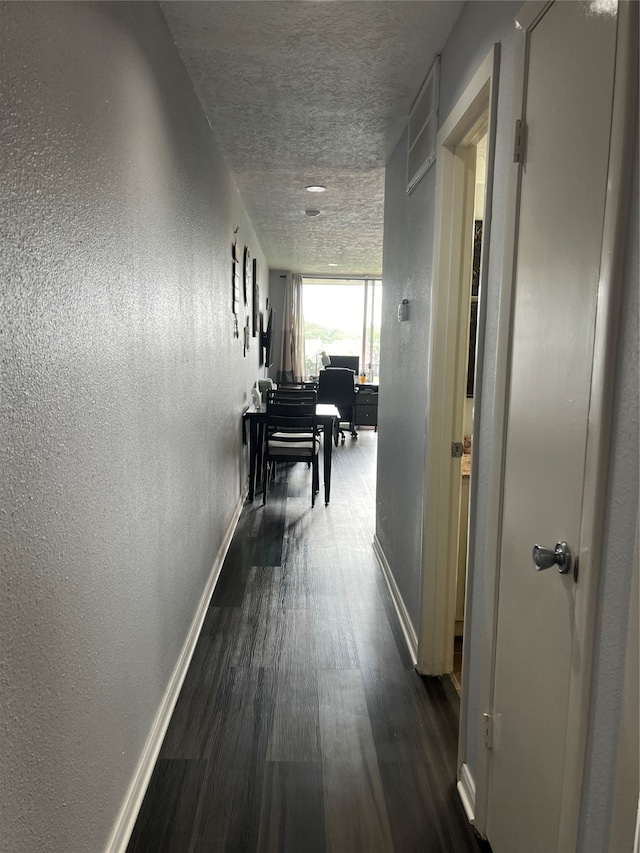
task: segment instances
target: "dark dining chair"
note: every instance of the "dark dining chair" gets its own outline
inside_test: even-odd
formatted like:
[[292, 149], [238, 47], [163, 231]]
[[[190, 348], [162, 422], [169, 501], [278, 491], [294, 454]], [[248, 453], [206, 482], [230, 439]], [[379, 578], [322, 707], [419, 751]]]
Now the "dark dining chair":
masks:
[[[308, 384], [301, 384], [297, 385], [284, 385], [280, 384], [275, 388], [268, 391], [265, 403], [270, 399], [272, 400], [287, 401], [294, 403], [313, 403], [314, 407], [317, 402], [317, 391]], [[270, 467], [272, 479], [275, 475], [276, 467], [276, 462], [271, 462]], [[263, 452], [262, 445], [259, 453], [260, 465], [262, 468]], [[264, 434], [261, 441], [264, 443]]]
[[317, 390], [317, 382], [314, 380], [295, 382], [278, 383], [277, 388], [279, 390]]
[[297, 402], [313, 402], [314, 406], [317, 401], [317, 391], [313, 389], [297, 388], [290, 386], [280, 386], [276, 389], [269, 391], [268, 398], [286, 401]]
[[[334, 404], [340, 412], [340, 422], [348, 422], [351, 436], [356, 440], [358, 436], [354, 423], [355, 391], [355, 372], [347, 368], [334, 368], [330, 367], [321, 371], [319, 375], [318, 402]], [[345, 432], [336, 421], [335, 434], [335, 442], [337, 447], [339, 433], [343, 444], [345, 443]]]
[[279, 399], [274, 393], [269, 393], [267, 403], [264, 450], [263, 455], [263, 505], [266, 504], [270, 466], [276, 462], [307, 462], [312, 467], [312, 508], [315, 504], [315, 497], [319, 490], [319, 466], [318, 459], [320, 442], [318, 430], [315, 425], [315, 400], [303, 402]]
[[[298, 403], [311, 403], [315, 406], [317, 399], [317, 393], [315, 389], [310, 388], [306, 388], [301, 385], [284, 385], [280, 384], [275, 388], [271, 388], [267, 389], [264, 399], [265, 405], [271, 400], [288, 401]], [[262, 427], [260, 431], [258, 454], [258, 470], [262, 472], [264, 453], [264, 445], [265, 431]], [[272, 472], [275, 472], [275, 463], [271, 463]]]

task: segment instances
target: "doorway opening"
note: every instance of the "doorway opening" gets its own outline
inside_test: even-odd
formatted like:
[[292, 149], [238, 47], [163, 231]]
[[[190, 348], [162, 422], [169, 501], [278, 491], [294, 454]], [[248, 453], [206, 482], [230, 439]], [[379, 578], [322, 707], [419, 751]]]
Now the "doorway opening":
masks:
[[[467, 565], [467, 554], [473, 554], [476, 457], [473, 453], [473, 423], [481, 407], [485, 304], [482, 291], [486, 275], [491, 219], [491, 205], [499, 48], [497, 44], [489, 53], [438, 132], [436, 151], [436, 205], [429, 366], [429, 393], [426, 430], [427, 437], [422, 562], [421, 609], [418, 643], [418, 669], [422, 674], [437, 675], [454, 672], [455, 636], [464, 636], [465, 598], [473, 567]], [[465, 649], [460, 639], [458, 688], [464, 695]], [[474, 283], [474, 259], [477, 275]], [[466, 710], [462, 701], [461, 714]]]
[[[492, 202], [500, 47], [496, 44], [489, 52], [439, 130], [436, 146], [436, 192], [432, 305], [429, 350], [429, 375], [426, 432], [425, 488], [423, 510], [422, 578], [417, 670], [424, 675], [452, 674], [456, 656], [460, 711], [458, 754], [458, 791], [469, 821], [474, 821], [475, 785], [467, 764], [468, 687], [472, 644], [463, 640], [466, 625], [470, 624], [475, 555], [478, 453], [473, 451], [473, 423], [481, 422], [486, 303], [485, 294], [491, 237]], [[473, 294], [474, 240], [477, 219], [482, 222], [479, 255], [475, 262], [479, 272], [477, 294]], [[470, 372], [473, 376], [472, 397], [466, 397]], [[470, 473], [463, 486], [462, 462]], [[456, 614], [462, 636], [456, 643]], [[475, 364], [470, 368], [469, 352], [474, 352]], [[464, 455], [465, 435], [471, 436]], [[476, 208], [476, 196], [484, 202]], [[475, 346], [471, 343], [475, 331]]]
[[487, 114], [484, 113], [466, 146], [471, 159], [475, 158], [474, 168], [475, 180], [474, 185], [472, 239], [468, 251], [471, 255], [471, 275], [468, 282], [468, 293], [464, 294], [464, 281], [461, 282], [462, 297], [460, 308], [461, 322], [467, 317], [466, 338], [462, 349], [467, 355], [466, 369], [462, 384], [459, 388], [462, 410], [462, 455], [461, 459], [457, 532], [457, 551], [455, 563], [455, 612], [451, 629], [453, 633], [453, 661], [451, 677], [459, 697], [462, 689], [462, 669], [464, 638], [464, 620], [468, 550], [469, 505], [473, 435], [475, 382], [478, 312], [480, 297], [481, 267], [486, 182]]

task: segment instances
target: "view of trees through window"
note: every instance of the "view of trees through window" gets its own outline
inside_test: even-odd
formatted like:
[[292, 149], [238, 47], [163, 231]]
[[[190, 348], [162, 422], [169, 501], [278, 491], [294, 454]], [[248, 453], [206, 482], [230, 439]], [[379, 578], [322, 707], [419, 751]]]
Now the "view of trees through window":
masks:
[[317, 376], [322, 366], [321, 354], [359, 356], [360, 371], [366, 371], [367, 381], [377, 383], [379, 379], [380, 330], [382, 285], [378, 279], [324, 279], [303, 277], [303, 306], [305, 333], [305, 356], [307, 377]]

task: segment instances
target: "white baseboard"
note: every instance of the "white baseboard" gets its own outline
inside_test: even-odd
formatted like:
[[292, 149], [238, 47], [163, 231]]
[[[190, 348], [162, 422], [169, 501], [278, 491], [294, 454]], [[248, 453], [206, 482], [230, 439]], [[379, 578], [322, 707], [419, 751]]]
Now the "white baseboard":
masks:
[[374, 533], [373, 548], [382, 570], [390, 592], [399, 620], [410, 656], [414, 666], [417, 664], [417, 654], [418, 646], [417, 635], [410, 618], [390, 567], [377, 536]]
[[236, 506], [230, 523], [213, 565], [206, 585], [182, 649], [148, 736], [144, 749], [105, 849], [106, 853], [125, 853], [148, 785], [184, 680], [192, 658], [209, 605], [244, 504], [246, 496], [243, 492]]
[[467, 764], [463, 763], [460, 769], [460, 778], [457, 784], [457, 789], [466, 814], [469, 821], [473, 826], [475, 818], [475, 799], [476, 789], [474, 780]]

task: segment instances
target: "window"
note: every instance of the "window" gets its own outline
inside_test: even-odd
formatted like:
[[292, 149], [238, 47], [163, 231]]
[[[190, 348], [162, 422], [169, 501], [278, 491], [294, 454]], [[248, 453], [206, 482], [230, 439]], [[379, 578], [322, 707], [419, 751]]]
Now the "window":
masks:
[[303, 277], [303, 310], [304, 314], [306, 371], [308, 376], [317, 376], [322, 366], [321, 355], [324, 350], [329, 355], [358, 356], [361, 371], [366, 371], [367, 381], [377, 383], [379, 379], [379, 360], [382, 286], [379, 279], [327, 279]]

